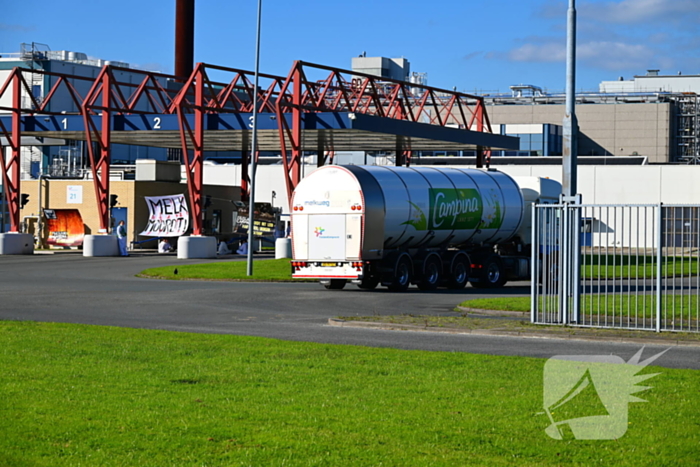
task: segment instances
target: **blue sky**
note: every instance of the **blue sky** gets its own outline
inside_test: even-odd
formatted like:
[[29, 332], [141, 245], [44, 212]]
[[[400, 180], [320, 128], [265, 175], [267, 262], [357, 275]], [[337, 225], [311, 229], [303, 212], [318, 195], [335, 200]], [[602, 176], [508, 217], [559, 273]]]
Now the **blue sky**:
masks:
[[[349, 70], [352, 57], [366, 52], [368, 56], [407, 57], [412, 71], [426, 72], [431, 86], [470, 92], [508, 92], [510, 84], [533, 84], [555, 93], [565, 88], [566, 0], [435, 0], [429, 1], [407, 0], [263, 0], [260, 72], [286, 76], [295, 59]], [[18, 52], [20, 42], [46, 43], [52, 50], [69, 50], [108, 60], [124, 61], [136, 66], [173, 73], [175, 0], [122, 0], [118, 2], [101, 0], [3, 0], [0, 21], [0, 52]], [[580, 0], [576, 2], [578, 18], [577, 90], [596, 91], [599, 81], [644, 74], [647, 69], [660, 69], [663, 74], [700, 74], [700, 0]], [[195, 61], [253, 70], [257, 0], [221, 1], [197, 0], [195, 20]]]

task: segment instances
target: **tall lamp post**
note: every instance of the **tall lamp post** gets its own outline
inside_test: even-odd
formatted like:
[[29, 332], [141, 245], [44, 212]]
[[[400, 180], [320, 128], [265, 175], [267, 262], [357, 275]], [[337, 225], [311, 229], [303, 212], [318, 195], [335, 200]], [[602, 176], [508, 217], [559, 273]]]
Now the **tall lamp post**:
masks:
[[574, 197], [577, 193], [577, 140], [578, 126], [575, 111], [575, 72], [576, 50], [576, 17], [575, 0], [569, 0], [569, 6], [567, 14], [566, 84], [566, 112], [563, 123], [563, 193], [565, 197]]
[[249, 212], [248, 239], [247, 268], [247, 276], [253, 276], [253, 253], [254, 231], [255, 187], [256, 165], [257, 139], [258, 90], [259, 74], [260, 37], [261, 23], [261, 12], [262, 0], [258, 0], [257, 20], [256, 43], [254, 79], [253, 116], [253, 122], [251, 146], [250, 181]]

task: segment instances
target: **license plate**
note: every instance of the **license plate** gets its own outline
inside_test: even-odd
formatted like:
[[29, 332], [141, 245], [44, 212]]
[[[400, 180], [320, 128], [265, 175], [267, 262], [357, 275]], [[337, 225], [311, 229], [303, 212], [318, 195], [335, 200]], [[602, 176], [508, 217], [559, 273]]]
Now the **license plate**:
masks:
[[321, 263], [321, 266], [324, 267], [334, 267], [338, 264], [337, 263], [331, 262], [327, 262], [325, 263]]

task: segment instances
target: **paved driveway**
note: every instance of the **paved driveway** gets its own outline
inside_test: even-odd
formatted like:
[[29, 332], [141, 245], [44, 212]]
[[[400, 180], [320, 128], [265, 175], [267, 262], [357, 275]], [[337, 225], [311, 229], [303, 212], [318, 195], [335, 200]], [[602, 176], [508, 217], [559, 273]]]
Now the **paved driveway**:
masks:
[[[340, 291], [329, 291], [315, 283], [250, 283], [187, 281], [167, 281], [135, 278], [135, 274], [149, 267], [198, 263], [203, 260], [180, 260], [173, 256], [148, 254], [128, 257], [86, 258], [76, 253], [0, 256], [0, 319], [14, 319], [108, 325], [195, 332], [240, 334], [316, 342], [441, 351], [457, 351], [503, 355], [518, 355], [548, 358], [560, 354], [616, 354], [628, 360], [641, 345], [608, 344], [542, 339], [422, 333], [329, 327], [328, 318], [339, 316], [407, 313], [418, 314], [452, 314], [454, 306], [465, 299], [488, 296], [529, 295], [528, 283], [514, 283], [498, 291], [487, 292], [469, 287], [462, 291], [419, 292], [415, 287], [402, 294], [391, 293], [382, 288], [372, 291], [362, 291], [351, 285]], [[655, 363], [663, 366], [700, 369], [700, 348], [675, 347]], [[230, 257], [212, 261], [232, 261]]]

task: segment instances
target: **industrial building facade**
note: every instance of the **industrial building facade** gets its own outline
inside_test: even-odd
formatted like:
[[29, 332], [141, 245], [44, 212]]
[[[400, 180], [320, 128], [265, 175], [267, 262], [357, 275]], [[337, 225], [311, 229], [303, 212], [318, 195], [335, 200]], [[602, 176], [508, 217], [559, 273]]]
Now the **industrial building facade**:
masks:
[[[601, 87], [606, 92], [577, 95], [577, 112], [579, 125], [578, 152], [582, 159], [588, 156], [608, 156], [614, 159], [635, 156], [653, 164], [682, 163], [698, 163], [698, 136], [700, 132], [696, 87], [700, 81], [697, 77], [655, 77], [653, 83], [659, 91], [620, 85]], [[512, 96], [484, 96], [493, 133], [518, 136], [521, 140], [519, 151], [493, 151], [492, 164], [498, 166], [498, 156], [557, 156], [561, 154], [561, 123], [564, 117], [564, 98], [560, 95], [549, 95], [532, 86], [514, 86]], [[90, 232], [95, 229], [96, 221], [86, 204], [92, 204], [92, 181], [87, 178], [85, 150], [83, 141], [72, 142], [63, 140], [41, 141], [22, 142], [21, 176], [24, 192], [38, 193], [40, 184], [45, 193], [40, 197], [33, 195], [22, 214], [38, 213], [45, 208], [62, 208], [68, 186], [80, 187], [86, 194], [85, 225]], [[14, 66], [35, 69], [40, 64], [43, 68], [93, 78], [99, 71], [98, 64], [88, 63], [81, 54], [63, 51], [37, 56], [35, 51], [24, 51], [14, 57], [5, 53], [0, 61], [0, 82], [4, 82]], [[128, 213], [125, 218], [130, 226], [130, 240], [137, 240], [139, 225], [145, 218], [139, 203], [141, 197], [164, 194], [160, 180], [114, 181], [113, 193], [119, 195]], [[406, 59], [383, 59], [378, 61], [376, 57], [357, 57], [352, 60], [355, 72], [388, 73], [387, 79], [398, 77], [414, 82]], [[238, 181], [230, 179], [225, 186], [211, 187], [213, 198], [227, 203], [220, 211], [221, 223], [209, 218], [209, 232], [226, 232], [231, 218], [231, 203], [240, 197], [240, 191], [233, 188]], [[124, 146], [114, 148], [113, 162], [131, 164], [140, 159], [160, 160], [169, 159], [165, 148]], [[32, 84], [31, 93], [40, 100], [50, 87], [50, 83], [38, 81]], [[184, 192], [186, 188], [177, 177], [167, 183], [169, 194]], [[65, 110], [68, 114], [76, 110], [67, 98]], [[268, 193], [284, 192], [272, 182]], [[421, 84], [427, 84], [426, 74], [419, 74]], [[123, 80], [129, 81], [128, 71], [121, 70]], [[163, 86], [167, 88], [171, 83], [163, 81]], [[121, 153], [129, 154], [120, 161]]]

